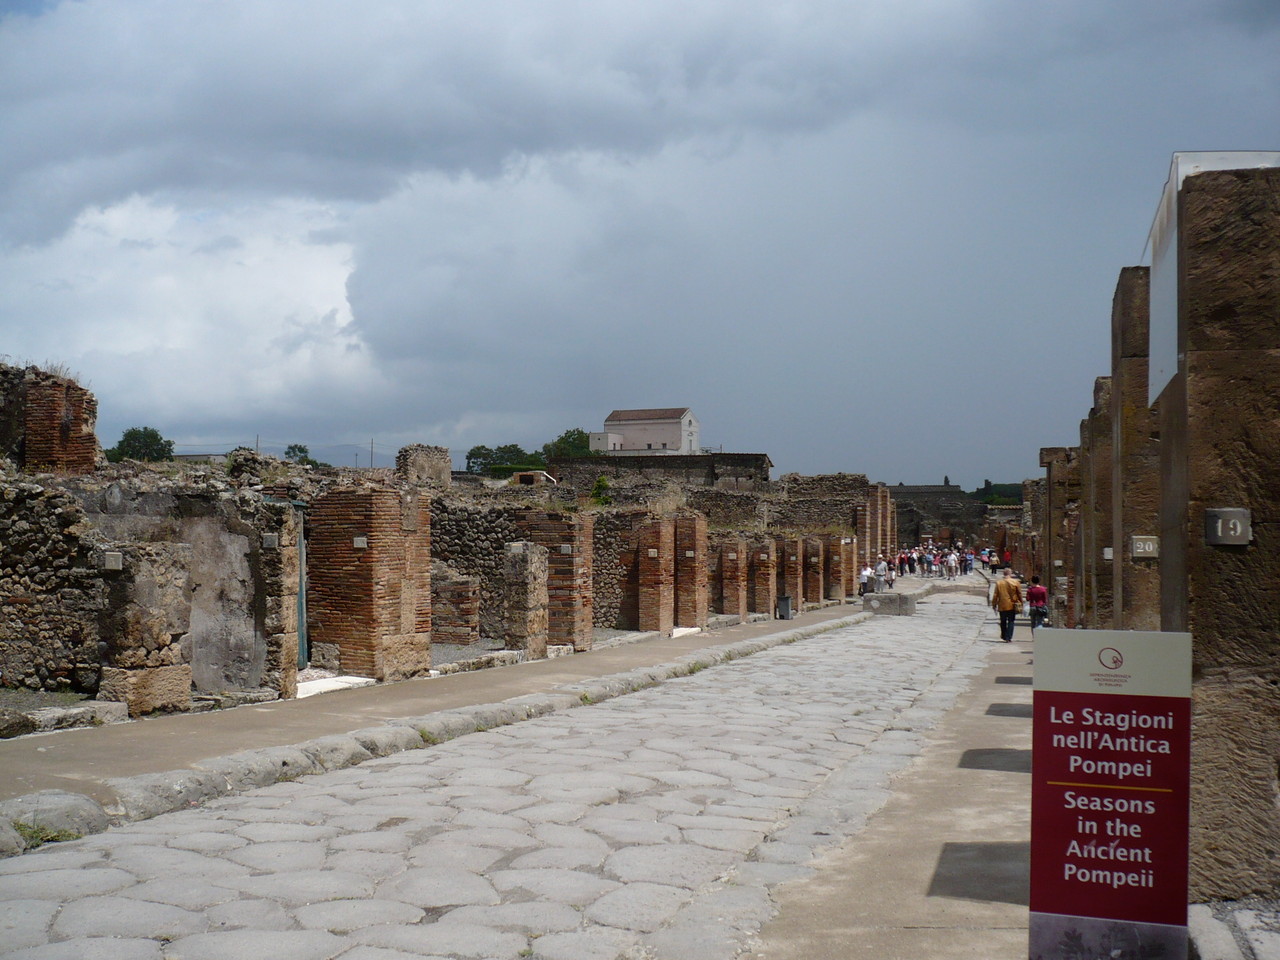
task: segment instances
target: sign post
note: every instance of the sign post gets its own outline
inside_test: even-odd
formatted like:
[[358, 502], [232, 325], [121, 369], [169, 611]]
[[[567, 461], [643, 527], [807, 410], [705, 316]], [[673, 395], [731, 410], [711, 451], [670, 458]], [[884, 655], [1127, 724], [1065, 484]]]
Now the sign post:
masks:
[[1037, 634], [1033, 705], [1031, 872], [1029, 957], [1033, 960], [1103, 956], [1187, 958], [1187, 884], [1190, 760], [1191, 637], [1184, 633], [1044, 629]]

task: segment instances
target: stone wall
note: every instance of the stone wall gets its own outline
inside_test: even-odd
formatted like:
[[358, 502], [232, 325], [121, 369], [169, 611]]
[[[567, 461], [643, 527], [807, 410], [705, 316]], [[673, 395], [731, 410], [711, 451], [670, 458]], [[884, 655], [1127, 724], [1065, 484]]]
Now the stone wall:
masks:
[[636, 554], [638, 547], [639, 529], [652, 518], [646, 509], [605, 510], [597, 514], [593, 528], [593, 558], [592, 579], [593, 601], [593, 626], [601, 628], [638, 629], [638, 568]]
[[772, 464], [766, 454], [717, 453], [693, 455], [629, 455], [568, 458], [550, 458], [547, 471], [560, 482], [584, 492], [589, 491], [598, 477], [638, 476], [652, 479], [665, 478], [674, 480], [684, 485], [743, 491], [767, 490]]
[[396, 472], [402, 481], [412, 484], [423, 483], [446, 487], [451, 484], [452, 464], [449, 449], [444, 447], [413, 444], [402, 448], [397, 452], [396, 463]]
[[98, 569], [100, 558], [76, 499], [63, 492], [30, 483], [8, 480], [0, 482], [0, 685], [41, 690], [97, 691], [99, 682], [99, 619], [106, 604], [106, 588]]
[[539, 545], [527, 542], [508, 543], [505, 548], [504, 582], [505, 588], [503, 606], [506, 612], [506, 649], [524, 650], [527, 659], [538, 659], [546, 657], [549, 625], [548, 607], [548, 551]]
[[433, 559], [441, 561], [458, 573], [476, 578], [479, 590], [479, 628], [481, 636], [498, 640], [503, 638], [506, 628], [506, 612], [503, 608], [505, 585], [505, 552], [507, 544], [524, 540], [511, 508], [500, 503], [488, 503], [452, 497], [437, 496], [432, 499], [431, 551]]

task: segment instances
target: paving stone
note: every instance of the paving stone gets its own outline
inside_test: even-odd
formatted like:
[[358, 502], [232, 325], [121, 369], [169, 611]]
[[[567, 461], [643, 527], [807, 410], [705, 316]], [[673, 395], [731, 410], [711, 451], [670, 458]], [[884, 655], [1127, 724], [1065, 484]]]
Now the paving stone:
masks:
[[237, 891], [196, 878], [184, 877], [178, 883], [172, 878], [149, 880], [123, 889], [118, 892], [118, 896], [176, 906], [187, 910], [200, 911], [237, 898]]
[[236, 829], [234, 834], [256, 843], [279, 842], [312, 842], [331, 839], [339, 833], [335, 828], [307, 823], [250, 823]]
[[599, 898], [586, 909], [585, 915], [589, 920], [608, 926], [644, 932], [657, 930], [691, 895], [689, 890], [683, 888], [643, 882], [630, 883]]
[[45, 846], [29, 852], [22, 856], [0, 861], [0, 876], [44, 871], [56, 869], [74, 869], [92, 865], [105, 866], [105, 855], [101, 850], [88, 848], [82, 843], [69, 843]]
[[572, 906], [585, 906], [619, 886], [617, 882], [579, 871], [547, 868], [496, 871], [491, 878], [495, 888], [501, 892], [524, 891], [536, 897]]
[[275, 900], [283, 904], [296, 906], [321, 901], [367, 897], [373, 894], [374, 885], [369, 879], [348, 872], [325, 870], [287, 872], [223, 881], [246, 893], [259, 897]]
[[677, 911], [672, 919], [673, 925], [692, 925], [720, 923], [741, 931], [754, 931], [760, 929], [764, 922], [776, 913], [776, 906], [761, 886], [726, 885], [716, 888], [697, 897]]
[[653, 960], [686, 960], [695, 956], [699, 960], [734, 960], [739, 954], [740, 938], [737, 930], [726, 924], [710, 922], [676, 924], [645, 936], [645, 945], [650, 949]]
[[292, 912], [293, 917], [302, 928], [324, 930], [340, 934], [378, 924], [418, 924], [426, 914], [418, 907], [393, 900], [374, 899], [370, 900], [340, 900], [297, 907]]
[[542, 936], [533, 942], [533, 960], [617, 960], [634, 957], [639, 960], [639, 935], [623, 930], [596, 927], [579, 931]]
[[137, 882], [137, 878], [124, 870], [111, 867], [85, 867], [76, 869], [58, 869], [0, 876], [0, 902], [17, 899], [62, 900], [76, 899], [80, 897], [113, 893]]
[[277, 931], [243, 930], [200, 934], [175, 941], [167, 945], [164, 952], [165, 960], [240, 960], [247, 957], [269, 957], [273, 960], [329, 960], [336, 957], [349, 946], [348, 941], [323, 931]]
[[297, 929], [298, 925], [292, 916], [279, 904], [270, 900], [253, 899], [229, 901], [215, 906], [204, 912], [208, 919], [210, 932], [247, 929], [256, 930], [287, 931]]
[[548, 847], [524, 854], [513, 860], [510, 865], [512, 869], [526, 869], [553, 868], [575, 870], [596, 868], [602, 864], [608, 852], [607, 850], [589, 850], [580, 848]]
[[677, 843], [681, 838], [681, 832], [677, 827], [664, 823], [613, 819], [601, 817], [588, 817], [579, 824], [585, 829], [598, 834], [613, 843], [620, 844], [666, 844]]
[[6, 960], [162, 960], [161, 944], [153, 940], [138, 939], [81, 938], [22, 949], [4, 955]]
[[206, 929], [206, 920], [201, 914], [170, 905], [116, 896], [82, 898], [67, 904], [62, 910], [53, 926], [53, 934], [59, 938], [97, 937], [158, 938], [169, 940], [202, 932]]
[[537, 804], [523, 808], [514, 814], [530, 823], [572, 823], [580, 819], [590, 809], [587, 805], [579, 803], [557, 802]]
[[257, 871], [279, 872], [284, 871], [317, 870], [324, 866], [326, 858], [326, 849], [324, 845], [314, 842], [264, 842], [253, 844], [242, 849], [231, 850], [224, 855], [226, 859]]
[[109, 861], [111, 865], [128, 871], [139, 880], [162, 879], [182, 874], [209, 880], [217, 880], [247, 877], [250, 872], [249, 868], [220, 857], [210, 857], [191, 851], [159, 846], [130, 843], [111, 848]]
[[22, 899], [0, 902], [0, 950], [12, 950], [41, 945], [47, 941], [50, 924], [60, 908], [57, 902]]
[[652, 845], [627, 847], [613, 853], [606, 861], [604, 867], [606, 874], [626, 883], [646, 882], [693, 888], [709, 882], [722, 875], [735, 859], [727, 853], [694, 846], [675, 844], [656, 844]]
[[447, 836], [440, 839], [417, 845], [408, 851], [407, 858], [412, 866], [436, 870], [454, 868], [467, 872], [483, 872], [500, 860], [507, 856], [507, 852], [495, 847], [478, 847], [453, 842]]
[[564, 904], [540, 902], [509, 903], [492, 906], [470, 906], [457, 908], [442, 916], [438, 923], [465, 923], [535, 937], [550, 933], [570, 931], [578, 928], [581, 922], [581, 914], [573, 908]]
[[166, 845], [172, 848], [186, 850], [203, 854], [218, 853], [241, 848], [247, 845], [249, 841], [243, 837], [231, 834], [212, 832], [198, 833], [178, 836], [167, 841]]
[[474, 873], [456, 867], [436, 868], [413, 868], [377, 887], [377, 897], [396, 900], [428, 909], [432, 908], [478, 904], [498, 904], [500, 898], [489, 880]]
[[109, 821], [107, 814], [97, 802], [81, 794], [46, 789], [0, 803], [0, 822], [15, 822], [38, 828], [48, 834], [60, 834], [66, 836], [81, 836], [99, 833], [107, 828]]
[[482, 960], [495, 957], [515, 957], [529, 945], [527, 939], [523, 936], [471, 924], [457, 923], [449, 924], [435, 923], [427, 925], [399, 925], [387, 924], [368, 927], [350, 934], [351, 939], [361, 943], [422, 954], [433, 954], [465, 960]]

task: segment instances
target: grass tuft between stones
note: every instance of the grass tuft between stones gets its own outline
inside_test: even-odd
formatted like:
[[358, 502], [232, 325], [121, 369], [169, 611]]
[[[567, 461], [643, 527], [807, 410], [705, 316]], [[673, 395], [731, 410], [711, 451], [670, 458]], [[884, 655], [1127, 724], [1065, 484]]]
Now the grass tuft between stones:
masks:
[[33, 824], [13, 821], [12, 825], [15, 830], [22, 838], [26, 849], [34, 849], [47, 843], [64, 842], [81, 838], [82, 834], [68, 830], [53, 830]]

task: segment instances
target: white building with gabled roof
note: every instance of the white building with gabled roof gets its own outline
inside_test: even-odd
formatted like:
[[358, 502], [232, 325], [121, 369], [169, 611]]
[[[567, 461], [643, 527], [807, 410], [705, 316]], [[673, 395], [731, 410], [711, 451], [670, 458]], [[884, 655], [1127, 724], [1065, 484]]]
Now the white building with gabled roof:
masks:
[[615, 410], [604, 420], [604, 432], [589, 434], [591, 450], [608, 454], [645, 455], [701, 454], [700, 437], [700, 423], [688, 407]]

